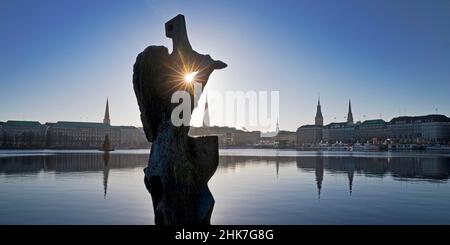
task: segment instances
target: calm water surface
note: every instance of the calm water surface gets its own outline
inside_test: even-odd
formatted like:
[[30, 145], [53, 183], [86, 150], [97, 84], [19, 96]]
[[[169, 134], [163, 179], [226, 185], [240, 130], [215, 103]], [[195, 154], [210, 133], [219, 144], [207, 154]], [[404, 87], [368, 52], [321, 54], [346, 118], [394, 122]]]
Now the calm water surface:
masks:
[[[325, 153], [271, 150], [221, 150], [219, 169], [208, 183], [216, 201], [212, 217], [212, 224], [450, 224], [450, 154], [399, 153], [357, 153], [335, 152]], [[150, 195], [143, 184], [144, 171], [148, 158], [148, 150], [126, 151], [115, 151], [108, 156], [96, 151], [4, 151], [0, 152], [0, 224], [153, 224], [153, 212]]]

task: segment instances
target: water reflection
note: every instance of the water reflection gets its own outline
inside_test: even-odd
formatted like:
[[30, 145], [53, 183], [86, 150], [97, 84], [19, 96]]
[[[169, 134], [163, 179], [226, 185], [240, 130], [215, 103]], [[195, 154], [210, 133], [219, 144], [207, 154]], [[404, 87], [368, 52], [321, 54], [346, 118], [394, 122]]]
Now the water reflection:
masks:
[[47, 172], [63, 173], [78, 172], [96, 172], [101, 171], [103, 174], [103, 198], [107, 200], [108, 182], [110, 169], [127, 169], [146, 166], [148, 158], [148, 155], [138, 154], [139, 155], [129, 154], [116, 154], [112, 155], [107, 152], [102, 154], [64, 154], [50, 155], [28, 156], [24, 156], [6, 157], [0, 158], [0, 172], [6, 175], [7, 177], [11, 175], [32, 174], [37, 174], [42, 171]]
[[106, 166], [110, 169], [117, 169], [141, 167], [145, 166], [148, 160], [148, 155], [138, 154], [110, 154], [106, 159], [102, 153], [96, 154], [61, 154], [37, 156], [26, 156], [6, 157], [0, 158], [0, 172], [8, 175], [26, 173], [37, 173], [41, 171], [66, 172], [77, 172], [104, 171]]
[[106, 199], [107, 194], [108, 178], [110, 169], [109, 164], [110, 155], [109, 152], [104, 152], [103, 155], [104, 166], [103, 173], [103, 182], [104, 196], [105, 201]]
[[[391, 175], [397, 181], [415, 181], [420, 180], [434, 182], [446, 182], [450, 175], [450, 157], [396, 157], [392, 158], [378, 157], [353, 157], [345, 156], [341, 157], [331, 156], [317, 156], [287, 157], [277, 156], [221, 156], [219, 160], [219, 169], [234, 169], [238, 166], [243, 167], [248, 164], [258, 164], [275, 165], [275, 172], [278, 179], [281, 166], [294, 163], [300, 171], [314, 172], [318, 195], [320, 199], [325, 170], [333, 174], [346, 174], [348, 179], [348, 191], [351, 196], [353, 189], [353, 181], [355, 173], [368, 177], [381, 178]], [[8, 175], [31, 173], [37, 173], [42, 171], [51, 172], [76, 172], [103, 171], [104, 198], [106, 199], [109, 173], [111, 169], [121, 169], [141, 167], [145, 167], [148, 160], [148, 155], [140, 154], [63, 154], [36, 156], [0, 157], [0, 173]]]
[[378, 157], [354, 157], [344, 156], [340, 157], [332, 156], [313, 156], [291, 157], [276, 157], [228, 156], [221, 156], [220, 161], [219, 168], [234, 168], [248, 164], [253, 164], [256, 162], [276, 165], [276, 173], [278, 176], [280, 165], [286, 164], [296, 163], [298, 169], [305, 171], [315, 171], [317, 181], [319, 186], [323, 179], [323, 172], [324, 170], [337, 174], [347, 174], [349, 179], [349, 188], [351, 192], [354, 173], [362, 174], [368, 177], [376, 177], [381, 178], [387, 175], [391, 175], [397, 180], [403, 181], [414, 180], [437, 181], [445, 181], [449, 179], [450, 171], [450, 157], [396, 157], [392, 158]]
[[351, 197], [353, 190], [353, 184], [355, 172], [368, 177], [382, 178], [391, 175], [395, 181], [414, 181], [447, 182], [450, 174], [450, 157], [429, 157], [425, 156], [411, 157], [356, 157], [344, 156], [340, 157], [332, 156], [319, 156], [287, 157], [272, 157], [226, 156], [221, 157], [219, 168], [234, 168], [256, 162], [268, 164], [274, 163], [276, 166], [276, 175], [278, 179], [280, 165], [293, 163], [295, 161], [297, 168], [308, 173], [314, 171], [318, 197], [320, 199], [321, 192], [323, 187], [324, 175], [325, 170], [333, 174], [346, 174], [348, 179], [348, 192]]
[[[315, 176], [317, 185], [318, 195], [319, 200], [320, 198], [321, 191], [322, 187], [322, 184], [324, 176], [324, 172], [323, 161], [320, 160], [319, 162], [319, 160], [315, 162]], [[318, 159], [320, 159], [319, 157]]]
[[[377, 156], [319, 155], [289, 156], [272, 154], [272, 156], [220, 156], [218, 170], [209, 183], [217, 205], [211, 218], [214, 224], [296, 224], [300, 223], [315, 224], [346, 223], [350, 224], [371, 223], [446, 223], [450, 222], [450, 209], [446, 208], [450, 198], [448, 181], [450, 174], [450, 158], [446, 156]], [[143, 168], [147, 166], [148, 154], [96, 153], [63, 153], [65, 154], [10, 156], [0, 156], [0, 223], [107, 224], [147, 224], [153, 221], [151, 200], [143, 184]], [[394, 215], [383, 215], [387, 211]]]

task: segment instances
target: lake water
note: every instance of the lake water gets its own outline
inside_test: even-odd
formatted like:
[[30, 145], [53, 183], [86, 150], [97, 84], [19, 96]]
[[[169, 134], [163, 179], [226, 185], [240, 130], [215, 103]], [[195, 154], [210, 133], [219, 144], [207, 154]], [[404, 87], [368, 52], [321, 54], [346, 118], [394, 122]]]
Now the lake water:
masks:
[[[221, 150], [219, 167], [208, 184], [216, 201], [211, 220], [212, 224], [450, 224], [450, 154], [396, 153], [303, 152], [284, 150]], [[116, 151], [105, 157], [98, 151], [4, 151], [0, 152], [0, 224], [153, 224], [153, 212], [151, 198], [143, 183], [144, 171], [148, 158], [148, 150]]]

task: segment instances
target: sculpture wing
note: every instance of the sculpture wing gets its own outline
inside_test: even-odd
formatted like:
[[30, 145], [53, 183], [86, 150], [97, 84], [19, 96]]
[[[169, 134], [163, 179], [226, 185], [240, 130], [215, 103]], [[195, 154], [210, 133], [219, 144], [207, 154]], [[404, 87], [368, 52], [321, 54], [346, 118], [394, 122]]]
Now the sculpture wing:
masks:
[[152, 143], [156, 136], [157, 128], [161, 122], [162, 113], [165, 105], [160, 102], [165, 101], [161, 98], [162, 94], [162, 84], [164, 73], [164, 63], [168, 60], [169, 56], [168, 49], [163, 46], [150, 46], [138, 55], [133, 68], [133, 85], [139, 107], [141, 114], [141, 119], [147, 139]]

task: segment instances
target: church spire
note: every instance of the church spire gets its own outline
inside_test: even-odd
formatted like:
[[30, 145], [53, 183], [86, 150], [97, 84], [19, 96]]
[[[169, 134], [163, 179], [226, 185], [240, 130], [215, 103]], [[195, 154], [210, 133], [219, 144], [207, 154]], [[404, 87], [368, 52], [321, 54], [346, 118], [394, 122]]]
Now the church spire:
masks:
[[279, 131], [279, 120], [277, 117], [276, 130], [277, 134]]
[[103, 120], [103, 123], [106, 124], [110, 125], [110, 121], [109, 108], [109, 102], [107, 97], [107, 99], [104, 118]]
[[351, 106], [351, 100], [349, 99], [348, 113], [347, 118], [347, 123], [352, 124], [353, 124], [354, 120], [353, 122], [353, 118]]
[[318, 98], [317, 110], [315, 118], [315, 125], [323, 126], [323, 118], [321, 110], [320, 98], [320, 94]]

